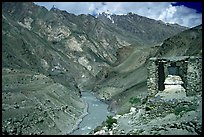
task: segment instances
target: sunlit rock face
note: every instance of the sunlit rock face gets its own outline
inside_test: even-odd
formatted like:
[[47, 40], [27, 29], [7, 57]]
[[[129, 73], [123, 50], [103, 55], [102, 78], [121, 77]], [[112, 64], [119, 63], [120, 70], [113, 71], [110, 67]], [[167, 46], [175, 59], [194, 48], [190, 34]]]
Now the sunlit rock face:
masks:
[[[3, 134], [65, 134], [72, 130], [84, 110], [85, 104], [80, 100], [79, 90], [91, 90], [95, 88], [100, 97], [110, 100], [114, 97], [113, 108], [128, 104], [129, 97], [137, 95], [139, 90], [141, 96], [147, 93], [146, 85], [146, 68], [145, 64], [148, 58], [155, 55], [158, 49], [155, 45], [159, 45], [159, 49], [166, 46], [160, 44], [166, 39], [188, 28], [180, 26], [173, 26], [162, 24], [157, 21], [133, 14], [123, 15], [125, 16], [116, 15], [106, 16], [102, 15], [98, 18], [88, 15], [74, 15], [61, 10], [51, 9], [50, 11], [43, 7], [38, 6], [31, 2], [11, 2], [7, 3], [2, 3], [2, 130]], [[195, 64], [188, 71], [194, 70]], [[198, 76], [194, 73], [192, 73], [193, 78]], [[122, 109], [128, 110], [128, 107], [124, 106]]]
[[184, 84], [184, 83], [181, 78], [180, 76], [174, 75], [168, 75], [166, 79], [165, 80], [164, 84], [167, 85], [179, 85]]

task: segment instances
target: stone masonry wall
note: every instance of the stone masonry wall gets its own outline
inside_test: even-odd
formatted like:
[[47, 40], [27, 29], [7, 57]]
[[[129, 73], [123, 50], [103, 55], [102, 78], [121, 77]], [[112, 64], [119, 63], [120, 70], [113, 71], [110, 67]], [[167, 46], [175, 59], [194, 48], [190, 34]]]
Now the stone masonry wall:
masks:
[[151, 97], [152, 97], [158, 93], [158, 78], [159, 80], [158, 73], [158, 67], [159, 61], [162, 62], [160, 61], [164, 62], [164, 67], [165, 77], [168, 75], [167, 68], [170, 64], [172, 62], [176, 62], [176, 66], [179, 66], [179, 74], [182, 79], [184, 83], [184, 87], [186, 90], [187, 96], [195, 95], [197, 92], [201, 93], [202, 89], [202, 58], [191, 56], [182, 56], [184, 57], [170, 58], [150, 58], [148, 64], [148, 69], [147, 67], [148, 72], [147, 81], [148, 92], [149, 92], [148, 96]]
[[147, 85], [149, 91], [147, 92], [149, 92], [148, 96], [151, 97], [153, 97], [158, 91], [158, 67], [156, 63], [157, 58], [151, 58], [150, 57], [149, 62], [147, 70], [148, 69]]
[[179, 71], [179, 75], [184, 83], [184, 85], [183, 85], [186, 90], [187, 84], [187, 71], [188, 61], [184, 60], [182, 60], [179, 65], [178, 63], [178, 66], [180, 66]]
[[187, 76], [187, 86], [186, 88], [187, 96], [196, 94], [196, 92], [201, 92], [202, 90], [202, 60], [197, 57], [190, 57], [188, 61]]

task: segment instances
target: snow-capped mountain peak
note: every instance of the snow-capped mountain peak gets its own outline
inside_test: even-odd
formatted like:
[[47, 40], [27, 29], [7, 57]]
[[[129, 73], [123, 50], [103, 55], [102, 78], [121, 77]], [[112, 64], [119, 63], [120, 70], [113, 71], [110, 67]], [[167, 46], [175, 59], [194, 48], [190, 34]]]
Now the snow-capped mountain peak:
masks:
[[114, 23], [114, 21], [112, 17], [110, 16], [114, 15], [108, 10], [106, 11], [98, 14], [101, 15], [102, 15], [106, 17], [111, 20], [112, 23]]

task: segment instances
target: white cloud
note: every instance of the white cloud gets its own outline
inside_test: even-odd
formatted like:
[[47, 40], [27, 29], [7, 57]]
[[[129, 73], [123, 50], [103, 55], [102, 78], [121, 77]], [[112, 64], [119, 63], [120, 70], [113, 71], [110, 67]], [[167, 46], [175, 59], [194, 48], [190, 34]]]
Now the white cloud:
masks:
[[[176, 23], [176, 19], [174, 18], [174, 14], [175, 15], [177, 11], [176, 7], [173, 7], [172, 5], [168, 5], [170, 6], [164, 10], [159, 16], [158, 19], [164, 21], [165, 22], [172, 23]], [[177, 21], [181, 23], [182, 20]]]
[[179, 24], [183, 26], [192, 27], [199, 25], [202, 23], [202, 14], [200, 13], [196, 13], [195, 9], [191, 9], [182, 5], [183, 6], [174, 6], [170, 5], [174, 2], [35, 2], [36, 4], [44, 6], [48, 9], [52, 8], [53, 5], [62, 10], [66, 10], [67, 12], [77, 14], [75, 15], [81, 14], [85, 14], [100, 13], [105, 12], [108, 10], [112, 13], [121, 15], [122, 14], [128, 14], [126, 13], [132, 12], [139, 15], [158, 20], [162, 20], [166, 23], [175, 23]]

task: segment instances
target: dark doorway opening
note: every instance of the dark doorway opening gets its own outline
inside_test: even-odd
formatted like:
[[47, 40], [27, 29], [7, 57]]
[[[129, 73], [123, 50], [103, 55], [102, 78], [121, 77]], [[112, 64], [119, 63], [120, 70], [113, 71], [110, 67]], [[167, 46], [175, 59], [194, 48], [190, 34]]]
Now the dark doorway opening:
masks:
[[179, 67], [170, 67], [172, 66], [168, 67], [168, 71], [169, 75], [179, 75]]
[[173, 62], [170, 64], [172, 65], [167, 68], [168, 70], [168, 75], [179, 75], [179, 68], [180, 67], [176, 66], [175, 62]]
[[158, 90], [163, 91], [165, 88], [164, 84], [165, 78], [164, 67], [164, 63], [162, 62], [159, 63], [158, 72]]

